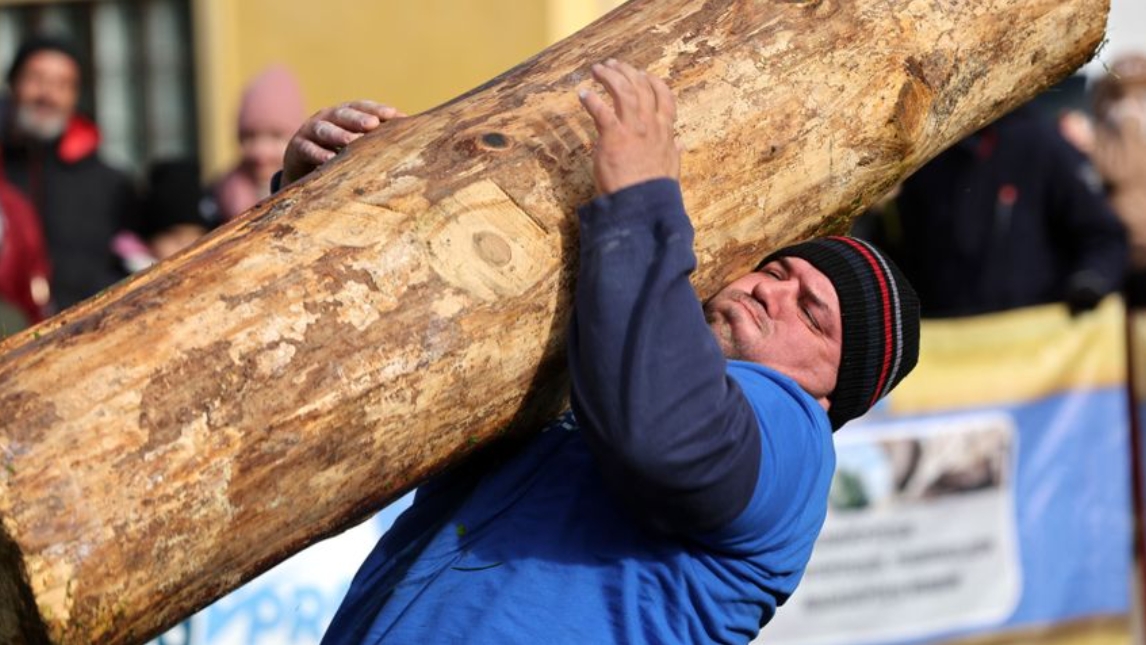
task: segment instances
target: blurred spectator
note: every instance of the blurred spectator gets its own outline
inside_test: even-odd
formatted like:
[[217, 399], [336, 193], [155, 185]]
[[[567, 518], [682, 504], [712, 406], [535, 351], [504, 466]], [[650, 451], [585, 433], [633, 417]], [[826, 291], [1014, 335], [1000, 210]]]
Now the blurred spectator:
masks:
[[867, 230], [887, 249], [918, 290], [924, 317], [949, 317], [974, 315], [1051, 302], [1066, 302], [1074, 314], [1094, 307], [1103, 296], [1120, 288], [1127, 254], [1124, 228], [1104, 200], [1098, 175], [1082, 154], [1063, 139], [1054, 124], [1027, 105], [952, 146], [906, 180], [898, 197], [883, 214], [883, 221]]
[[1032, 101], [1031, 105], [1056, 123], [1060, 133], [1065, 139], [1083, 153], [1089, 155], [1093, 147], [1094, 134], [1091, 118], [1088, 113], [1087, 78], [1079, 73], [1065, 79], [1041, 94]]
[[1108, 74], [1097, 82], [1094, 93], [1095, 135], [1091, 156], [1106, 183], [1111, 204], [1126, 226], [1130, 237], [1130, 265], [1126, 287], [1127, 301], [1132, 307], [1146, 306], [1146, 54], [1130, 54], [1118, 58], [1111, 64]]
[[[15, 309], [26, 324], [38, 322], [46, 316], [49, 297], [49, 264], [39, 221], [31, 204], [19, 191], [5, 181], [0, 172], [0, 301]], [[14, 332], [11, 314], [0, 332], [0, 336]]]
[[0, 339], [13, 334], [27, 328], [30, 324], [25, 315], [17, 308], [0, 299]]
[[24, 43], [18, 50], [7, 76], [10, 93], [6, 119], [0, 128], [7, 178], [31, 198], [42, 224], [53, 269], [52, 296], [54, 305], [61, 309], [94, 294], [121, 278], [125, 274], [112, 248], [113, 238], [134, 222], [137, 204], [130, 178], [106, 165], [97, 155], [100, 136], [95, 124], [77, 113], [82, 68], [79, 57], [67, 42], [47, 37], [37, 37]]
[[144, 204], [144, 221], [151, 251], [155, 258], [160, 260], [168, 257], [188, 246], [219, 223], [217, 206], [212, 198], [203, 192], [200, 177], [200, 168], [197, 161], [190, 159], [164, 161], [154, 164], [149, 173], [149, 189]]
[[245, 90], [238, 116], [238, 133], [241, 156], [240, 162], [217, 183], [212, 192], [219, 209], [219, 219], [224, 222], [231, 220], [270, 194], [271, 179], [280, 168], [287, 143], [306, 117], [301, 91], [295, 77], [284, 66], [273, 66], [254, 78]]

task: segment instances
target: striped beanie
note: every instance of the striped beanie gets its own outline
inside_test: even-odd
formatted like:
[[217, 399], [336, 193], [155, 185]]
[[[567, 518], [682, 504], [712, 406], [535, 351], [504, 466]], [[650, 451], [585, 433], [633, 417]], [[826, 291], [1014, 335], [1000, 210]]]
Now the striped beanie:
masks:
[[829, 397], [830, 406], [828, 412], [833, 430], [839, 429], [846, 422], [863, 414], [888, 393], [914, 368], [918, 358], [920, 309], [917, 294], [898, 268], [869, 242], [851, 237], [828, 237], [815, 239], [778, 250], [765, 258], [761, 266], [782, 257], [796, 257], [806, 260], [828, 278], [836, 290], [840, 304], [842, 324], [841, 359], [836, 388]]

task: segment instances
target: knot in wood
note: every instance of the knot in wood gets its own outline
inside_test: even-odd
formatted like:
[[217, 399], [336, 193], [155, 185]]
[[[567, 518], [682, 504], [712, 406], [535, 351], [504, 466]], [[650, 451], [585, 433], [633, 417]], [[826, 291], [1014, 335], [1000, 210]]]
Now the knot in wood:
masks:
[[482, 147], [495, 150], [504, 150], [510, 146], [510, 140], [504, 134], [497, 132], [490, 132], [483, 135], [480, 140]]
[[512, 250], [508, 243], [500, 236], [488, 231], [483, 231], [474, 234], [473, 239], [474, 247], [478, 256], [487, 263], [496, 267], [504, 266], [512, 260]]

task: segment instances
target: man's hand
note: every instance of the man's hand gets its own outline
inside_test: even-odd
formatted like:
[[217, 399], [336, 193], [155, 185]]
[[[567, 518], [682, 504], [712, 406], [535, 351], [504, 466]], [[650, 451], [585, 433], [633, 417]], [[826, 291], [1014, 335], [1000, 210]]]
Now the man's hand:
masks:
[[392, 107], [366, 100], [357, 100], [321, 110], [309, 118], [292, 137], [284, 154], [281, 185], [285, 186], [296, 181], [335, 156], [337, 152], [365, 134], [374, 130], [383, 123], [406, 115]]
[[611, 59], [603, 64], [592, 66], [592, 75], [606, 90], [613, 100], [612, 108], [592, 90], [582, 90], [579, 94], [582, 104], [592, 117], [599, 135], [593, 155], [595, 180], [599, 191], [606, 195], [655, 178], [680, 179], [680, 152], [675, 141], [674, 126], [676, 115], [675, 100], [667, 85], [659, 78], [637, 70], [625, 63]]

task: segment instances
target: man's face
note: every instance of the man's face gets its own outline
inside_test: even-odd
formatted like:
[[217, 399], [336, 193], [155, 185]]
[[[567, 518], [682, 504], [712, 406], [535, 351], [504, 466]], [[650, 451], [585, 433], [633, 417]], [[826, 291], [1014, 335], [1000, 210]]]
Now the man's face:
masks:
[[282, 167], [283, 157], [290, 139], [293, 135], [293, 131], [287, 132], [271, 127], [240, 132], [240, 150], [243, 168], [247, 171], [259, 186], [269, 186], [271, 178]]
[[811, 264], [800, 258], [786, 257], [769, 263], [729, 284], [705, 304], [706, 318], [726, 358], [753, 362], [770, 367], [790, 377], [827, 408], [827, 398], [835, 389], [841, 357], [842, 325], [838, 296], [830, 280]]
[[45, 50], [31, 55], [25, 62], [14, 80], [11, 88], [15, 104], [16, 126], [21, 133], [39, 140], [51, 140], [61, 135], [74, 112], [79, 98], [80, 71], [74, 60], [61, 52]]

